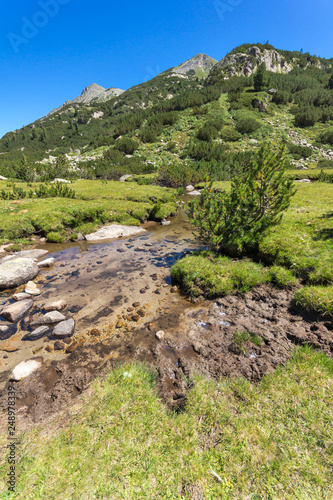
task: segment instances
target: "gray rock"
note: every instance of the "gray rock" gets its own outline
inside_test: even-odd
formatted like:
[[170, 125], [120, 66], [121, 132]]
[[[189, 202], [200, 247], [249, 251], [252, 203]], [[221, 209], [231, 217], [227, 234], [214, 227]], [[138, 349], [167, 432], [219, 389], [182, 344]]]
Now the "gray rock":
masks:
[[11, 298], [17, 302], [23, 300], [31, 299], [31, 295], [27, 293], [23, 292], [22, 292], [14, 294]]
[[161, 222], [162, 227], [163, 226], [167, 226], [171, 224], [171, 221], [166, 221], [164, 218]]
[[195, 190], [195, 189], [193, 185], [188, 185], [187, 187], [186, 185], [186, 190], [187, 192], [191, 192]]
[[9, 330], [9, 325], [5, 325], [7, 324], [3, 325], [0, 325], [0, 334], [3, 334], [8, 332]]
[[39, 327], [33, 331], [25, 335], [24, 339], [33, 340], [37, 340], [42, 337], [51, 330], [50, 329], [48, 326], [41, 326]]
[[67, 305], [67, 302], [64, 300], [57, 300], [55, 301], [49, 302], [44, 305], [44, 310], [48, 312], [51, 311], [60, 311], [64, 309]]
[[55, 327], [52, 334], [56, 337], [60, 338], [71, 337], [74, 333], [75, 326], [75, 322], [73, 318], [70, 318], [69, 320], [63, 321], [57, 325]]
[[10, 376], [10, 380], [19, 381], [28, 376], [38, 369], [42, 364], [42, 362], [38, 360], [34, 360], [33, 359], [25, 361], [24, 361], [18, 364], [14, 369], [11, 375]]
[[11, 288], [19, 286], [36, 277], [39, 272], [39, 268], [33, 260], [24, 258], [15, 258], [17, 259], [10, 260], [0, 264], [0, 289], [4, 289]]
[[129, 175], [124, 175], [121, 177], [120, 177], [119, 181], [121, 182], [125, 182], [126, 180], [127, 179], [132, 177], [134, 176], [127, 174]]
[[295, 180], [295, 182], [306, 183], [311, 183], [311, 180], [309, 179], [302, 179], [300, 180]]
[[272, 95], [276, 93], [277, 93], [277, 89], [271, 88], [273, 89], [270, 89], [266, 92], [271, 95]]
[[7, 180], [7, 178], [3, 176], [0, 175], [0, 180], [4, 180], [3, 181]]
[[55, 259], [51, 257], [51, 258], [46, 259], [37, 263], [38, 266], [41, 267], [50, 267], [55, 264]]
[[14, 253], [4, 257], [0, 260], [0, 265], [5, 262], [19, 258], [32, 259], [30, 260], [36, 261], [47, 254], [48, 254], [48, 250], [37, 249], [33, 249], [31, 250], [26, 250]]
[[0, 313], [3, 318], [11, 322], [15, 322], [20, 320], [31, 308], [33, 305], [33, 301], [29, 299], [25, 300], [23, 300], [2, 308], [1, 313]]
[[97, 241], [116, 238], [123, 237], [131, 236], [142, 233], [142, 232], [146, 232], [145, 229], [138, 227], [134, 226], [116, 225], [109, 225], [111, 226], [106, 226], [102, 228], [95, 232], [85, 236], [86, 241]]
[[201, 192], [197, 190], [190, 192], [189, 195], [194, 196], [200, 196], [201, 194]]
[[51, 311], [40, 317], [34, 320], [31, 324], [32, 325], [43, 325], [57, 323], [65, 320], [66, 319], [64, 315], [57, 311]]

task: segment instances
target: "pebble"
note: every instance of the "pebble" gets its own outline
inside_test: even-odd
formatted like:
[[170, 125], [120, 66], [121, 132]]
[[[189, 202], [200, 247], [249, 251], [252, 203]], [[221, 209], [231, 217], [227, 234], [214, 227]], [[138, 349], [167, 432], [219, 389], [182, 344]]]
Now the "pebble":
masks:
[[41, 291], [40, 291], [35, 283], [31, 281], [29, 281], [26, 285], [25, 289], [25, 293], [29, 294], [30, 295], [40, 295], [41, 293]]
[[155, 334], [156, 338], [160, 341], [163, 340], [163, 339], [165, 335], [164, 331], [159, 331]]
[[132, 314], [132, 320], [136, 322], [138, 322], [140, 320], [140, 316], [138, 314], [134, 314], [133, 316]]
[[55, 259], [51, 257], [52, 258], [49, 258], [37, 263], [38, 267], [52, 267], [54, 265], [55, 261]]
[[135, 302], [132, 304], [134, 308], [140, 307], [140, 302]]
[[39, 325], [57, 323], [64, 321], [67, 318], [64, 315], [57, 311], [52, 311], [47, 313], [43, 316], [34, 320], [31, 324], [34, 325]]
[[75, 326], [75, 322], [73, 318], [64, 321], [62, 321], [56, 325], [52, 332], [53, 336], [63, 338], [67, 337], [71, 337], [74, 333]]
[[29, 340], [37, 340], [42, 337], [47, 333], [49, 332], [49, 327], [47, 326], [42, 326], [29, 333], [23, 337]]
[[29, 299], [31, 298], [30, 294], [24, 292], [20, 292], [15, 294], [11, 297], [13, 300], [17, 302], [23, 300]]

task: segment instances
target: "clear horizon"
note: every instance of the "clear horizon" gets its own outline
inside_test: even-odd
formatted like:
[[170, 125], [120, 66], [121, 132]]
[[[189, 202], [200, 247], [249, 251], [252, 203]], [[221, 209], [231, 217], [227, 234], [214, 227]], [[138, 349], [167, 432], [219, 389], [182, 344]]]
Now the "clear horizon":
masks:
[[0, 138], [6, 133], [33, 122], [65, 102], [78, 96], [85, 87], [95, 82], [105, 88], [114, 87], [126, 90], [200, 53], [204, 53], [220, 61], [229, 51], [243, 43], [263, 43], [267, 41], [279, 49], [299, 50], [327, 58], [333, 57], [333, 36], [331, 26], [333, 15], [333, 4], [328, 0], [294, 2], [283, 0], [277, 5], [265, 0], [254, 2], [250, 0], [196, 0], [170, 1], [166, 7], [150, 1], [141, 4], [131, 1], [113, 6], [104, 0], [97, 0], [92, 7], [89, 1], [67, 0], [17, 0], [14, 5], [5, 4], [0, 22], [1, 37], [0, 58], [3, 77], [0, 84], [2, 100], [2, 111], [0, 123]]

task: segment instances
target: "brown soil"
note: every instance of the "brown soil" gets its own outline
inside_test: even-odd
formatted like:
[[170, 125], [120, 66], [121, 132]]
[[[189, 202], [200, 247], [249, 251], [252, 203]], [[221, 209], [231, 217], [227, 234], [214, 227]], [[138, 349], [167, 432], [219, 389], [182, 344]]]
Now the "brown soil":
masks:
[[[20, 413], [20, 429], [34, 423], [43, 421], [69, 404], [88, 387], [91, 380], [97, 376], [103, 376], [118, 364], [135, 360], [147, 363], [158, 371], [158, 389], [165, 402], [172, 407], [181, 406], [185, 400], [187, 391], [191, 388], [193, 373], [198, 372], [214, 378], [242, 376], [254, 382], [259, 381], [264, 374], [272, 372], [276, 366], [287, 361], [296, 345], [309, 344], [331, 356], [333, 352], [333, 322], [300, 312], [293, 304], [293, 291], [279, 291], [270, 287], [262, 287], [244, 295], [220, 299], [214, 302], [202, 302], [193, 306], [183, 300], [176, 300], [176, 294], [170, 294], [170, 302], [152, 323], [147, 321], [133, 331], [121, 331], [112, 337], [91, 345], [80, 345], [65, 358], [50, 362], [26, 379], [16, 384], [17, 409]], [[235, 334], [246, 331], [262, 338], [261, 346], [248, 340], [243, 344], [235, 341]], [[166, 332], [162, 341], [156, 340], [155, 333], [160, 330]], [[7, 405], [5, 389], [0, 401], [3, 408]], [[4, 383], [8, 378], [9, 372], [3, 372], [0, 378]]]

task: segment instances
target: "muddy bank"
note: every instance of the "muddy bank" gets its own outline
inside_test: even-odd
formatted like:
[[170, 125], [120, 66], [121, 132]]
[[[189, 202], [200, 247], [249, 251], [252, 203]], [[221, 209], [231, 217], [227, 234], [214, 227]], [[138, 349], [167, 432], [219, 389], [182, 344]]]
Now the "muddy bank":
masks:
[[[88, 387], [90, 381], [97, 376], [102, 376], [118, 364], [134, 360], [146, 362], [158, 372], [158, 389], [165, 402], [171, 407], [181, 407], [186, 400], [186, 392], [191, 389], [193, 373], [197, 372], [213, 378], [242, 376], [254, 382], [259, 381], [263, 375], [272, 372], [276, 366], [287, 361], [296, 345], [309, 344], [331, 356], [333, 352], [333, 322], [300, 312], [293, 304], [293, 291], [278, 291], [270, 287], [262, 287], [242, 296], [225, 298], [211, 302], [203, 302], [180, 310], [173, 295], [170, 304], [153, 322], [147, 321], [140, 327], [132, 331], [120, 331], [114, 336], [90, 345], [80, 345], [65, 359], [50, 362], [30, 377], [16, 384], [17, 406], [19, 411], [21, 428], [40, 422], [69, 404]], [[161, 341], [156, 338], [156, 331], [164, 330], [164, 337]], [[249, 332], [256, 335], [251, 340], [241, 332]], [[5, 405], [6, 398], [3, 394], [0, 404]]]

